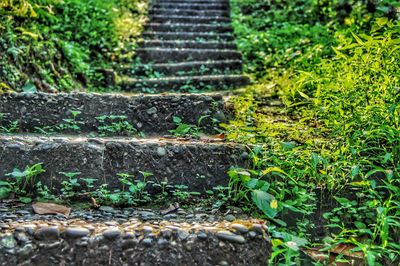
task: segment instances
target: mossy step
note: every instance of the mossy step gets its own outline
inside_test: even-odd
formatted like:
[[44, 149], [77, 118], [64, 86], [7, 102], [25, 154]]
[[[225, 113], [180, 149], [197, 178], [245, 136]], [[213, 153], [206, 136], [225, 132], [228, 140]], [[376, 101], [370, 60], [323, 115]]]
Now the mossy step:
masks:
[[205, 24], [226, 23], [230, 23], [231, 21], [229, 17], [209, 16], [187, 16], [175, 15], [171, 16], [161, 15], [154, 14], [149, 17], [149, 21], [161, 23], [190, 23]]
[[[38, 132], [49, 131], [48, 127], [55, 129], [59, 125], [66, 124], [65, 120], [73, 118], [72, 112], [79, 112], [75, 119], [75, 124], [79, 125], [79, 129], [66, 128], [61, 132], [75, 133], [99, 133], [99, 128], [107, 132], [107, 125], [120, 122], [127, 122], [139, 131], [147, 135], [162, 134], [170, 134], [169, 130], [175, 129], [176, 125], [173, 121], [173, 116], [178, 116], [187, 124], [197, 124], [202, 116], [210, 116], [202, 120], [203, 131], [212, 132], [213, 126], [207, 124], [214, 118], [223, 121], [225, 117], [222, 96], [217, 94], [175, 94], [125, 96], [118, 94], [61, 93], [57, 94], [37, 93], [12, 93], [10, 94], [0, 94], [0, 113], [2, 117], [0, 121], [0, 127], [8, 128], [15, 122], [18, 126], [17, 132]], [[115, 135], [127, 134], [126, 131], [116, 132], [109, 130], [108, 134]], [[112, 116], [123, 116], [125, 119], [113, 119]], [[98, 119], [103, 117], [103, 121]]]
[[109, 189], [122, 188], [122, 184], [118, 179], [118, 174], [131, 174], [137, 178], [141, 177], [140, 171], [154, 174], [146, 180], [158, 183], [166, 180], [169, 185], [184, 185], [188, 187], [188, 191], [196, 191], [202, 193], [218, 185], [227, 186], [229, 181], [227, 172], [232, 166], [249, 167], [247, 148], [236, 144], [220, 142], [207, 142], [191, 140], [183, 141], [167, 139], [119, 138], [115, 137], [109, 138], [91, 138], [83, 136], [41, 136], [24, 134], [26, 135], [0, 135], [0, 180], [4, 180], [7, 173], [12, 172], [14, 168], [23, 169], [28, 165], [41, 163], [46, 171], [40, 175], [36, 181], [40, 181], [51, 189], [55, 195], [61, 193], [62, 182], [69, 179], [60, 172], [80, 172], [79, 177], [96, 179], [95, 186], [107, 184]]
[[171, 23], [173, 24], [167, 23], [169, 24], [163, 23], [149, 23], [145, 25], [145, 30], [147, 31], [166, 32], [205, 32], [226, 33], [230, 33], [234, 31], [230, 25], [207, 25], [201, 24], [179, 23]]
[[215, 16], [230, 17], [230, 12], [225, 10], [216, 10], [212, 9], [212, 10], [191, 9], [176, 9], [158, 8], [154, 8], [149, 11], [149, 14], [168, 15], [173, 15], [194, 16], [201, 16], [199, 15], [206, 16], [204, 15], [211, 16]]
[[247, 85], [249, 83], [249, 79], [245, 76], [241, 75], [203, 75], [201, 76], [190, 76], [170, 77], [160, 78], [138, 79], [124, 77], [119, 85], [122, 90], [140, 92], [163, 92], [167, 91], [185, 92], [202, 91], [225, 90]]
[[195, 49], [228, 49], [233, 50], [237, 48], [236, 43], [232, 42], [205, 41], [201, 42], [189, 40], [181, 40], [183, 41], [175, 40], [158, 40], [144, 40], [138, 43], [140, 48], [151, 48], [155, 47], [168, 48], [175, 48], [180, 49], [184, 48]]
[[153, 48], [140, 48], [136, 49], [136, 56], [144, 63], [149, 63], [151, 62], [156, 63], [179, 62], [192, 60], [190, 61], [224, 60], [241, 60], [242, 56], [237, 50], [208, 49], [180, 49], [152, 47]]
[[131, 74], [139, 76], [144, 76], [149, 74], [147, 73], [158, 73], [164, 76], [180, 76], [187, 75], [185, 76], [200, 75], [209, 75], [217, 73], [234, 73], [241, 72], [242, 68], [242, 60], [221, 60], [217, 61], [196, 61], [177, 63], [163, 63], [138, 66], [133, 67], [127, 66], [119, 71], [125, 74]]
[[213, 33], [191, 32], [162, 32], [148, 31], [144, 31], [141, 36], [145, 39], [178, 40], [192, 40], [200, 42], [213, 41], [219, 41], [224, 42], [229, 41], [233, 41], [234, 39], [233, 35], [229, 33], [218, 33], [220, 34]]
[[[0, 231], [0, 265], [38, 265], [42, 266], [65, 265], [136, 265], [175, 266], [198, 265], [210, 266], [219, 265], [236, 265], [240, 266], [251, 265], [257, 266], [266, 265], [272, 251], [267, 227], [263, 221], [254, 219], [238, 219], [230, 222], [222, 219], [215, 215], [203, 213], [192, 215], [198, 219], [176, 218], [172, 220], [164, 219], [154, 219], [153, 210], [140, 210], [136, 212], [129, 208], [121, 210], [103, 205], [99, 210], [72, 211], [70, 217], [78, 213], [80, 218], [62, 218], [58, 216], [42, 215], [31, 218], [31, 208], [20, 208], [15, 212], [9, 212], [7, 217], [12, 215], [17, 218], [6, 218], [2, 224], [6, 229]], [[129, 213], [131, 217], [123, 219], [124, 213]], [[102, 218], [85, 218], [94, 216]], [[20, 215], [21, 211], [27, 214]]]
[[210, 10], [208, 9], [215, 10], [226, 10], [230, 9], [228, 4], [214, 3], [176, 3], [158, 2], [160, 3], [156, 3], [153, 7], [155, 8], [170, 9], [183, 9], [181, 10], [188, 9], [193, 9]]

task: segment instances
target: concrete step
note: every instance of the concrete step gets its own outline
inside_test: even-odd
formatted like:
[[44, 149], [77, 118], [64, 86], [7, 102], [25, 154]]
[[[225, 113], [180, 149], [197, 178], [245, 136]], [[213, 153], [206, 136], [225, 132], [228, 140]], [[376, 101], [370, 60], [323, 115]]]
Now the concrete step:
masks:
[[163, 48], [171, 48], [182, 49], [186, 48], [193, 49], [216, 49], [233, 50], [237, 48], [236, 43], [232, 42], [228, 42], [208, 41], [200, 42], [188, 40], [178, 41], [180, 40], [145, 40], [138, 43], [140, 48], [156, 48], [154, 47]]
[[188, 23], [207, 24], [226, 23], [230, 23], [231, 19], [227, 17], [209, 16], [186, 16], [176, 15], [172, 16], [160, 15], [154, 14], [149, 17], [149, 21], [151, 21], [157, 23]]
[[229, 33], [233, 32], [233, 31], [232, 27], [228, 24], [222, 25], [208, 25], [200, 24], [178, 23], [168, 24], [164, 23], [148, 23], [144, 27], [146, 31], [165, 32], [206, 32], [225, 33]]
[[11, 173], [14, 168], [23, 169], [28, 165], [41, 163], [46, 172], [39, 175], [36, 180], [49, 187], [56, 196], [61, 193], [62, 182], [69, 179], [60, 172], [81, 172], [76, 178], [90, 177], [96, 179], [95, 186], [107, 184], [108, 189], [122, 189], [122, 185], [118, 178], [118, 174], [131, 174], [137, 179], [142, 177], [141, 171], [153, 173], [146, 181], [152, 181], [160, 185], [162, 181], [167, 180], [168, 185], [184, 185], [188, 187], [188, 191], [196, 191], [202, 193], [219, 185], [227, 186], [229, 181], [227, 171], [233, 166], [248, 167], [248, 160], [247, 149], [241, 145], [219, 142], [205, 142], [192, 140], [182, 141], [170, 139], [142, 139], [114, 137], [110, 138], [91, 138], [83, 136], [43, 136], [27, 134], [23, 135], [0, 135], [0, 180], [5, 180], [7, 173]]
[[208, 49], [182, 49], [160, 48], [155, 47], [153, 48], [140, 48], [136, 49], [136, 54], [139, 59], [144, 63], [161, 63], [174, 62], [191, 61], [224, 60], [241, 60], [242, 56], [237, 50], [230, 50]]
[[[57, 94], [37, 93], [12, 93], [10, 94], [0, 94], [0, 113], [2, 117], [0, 121], [0, 127], [8, 128], [15, 122], [18, 126], [18, 132], [42, 132], [39, 128], [46, 131], [48, 127], [55, 128], [63, 124], [67, 124], [64, 120], [73, 118], [72, 112], [77, 111], [81, 112], [75, 117], [75, 122], [79, 127], [78, 131], [70, 128], [65, 128], [61, 132], [72, 134], [85, 133], [100, 134], [102, 127], [121, 121], [128, 123], [139, 131], [148, 135], [155, 135], [170, 134], [169, 130], [177, 128], [172, 118], [176, 115], [188, 124], [198, 124], [199, 119], [203, 116], [210, 116], [203, 120], [204, 132], [213, 132], [213, 125], [207, 125], [213, 117], [223, 121], [225, 116], [224, 105], [221, 95], [215, 94], [204, 95], [198, 94], [179, 94], [145, 95], [127, 96], [115, 94], [61, 93]], [[127, 135], [126, 131], [108, 133], [114, 135]], [[124, 116], [125, 119], [112, 120], [111, 116]], [[107, 117], [103, 122], [98, 118], [102, 116]]]
[[183, 10], [188, 9], [212, 10], [226, 10], [230, 9], [228, 4], [214, 3], [170, 3], [159, 2], [154, 5], [153, 8], [162, 9], [179, 9]]
[[236, 73], [241, 73], [242, 69], [242, 62], [239, 60], [221, 60], [219, 61], [196, 61], [177, 63], [170, 63], [162, 64], [164, 63], [157, 64], [138, 66], [134, 68], [128, 66], [120, 70], [124, 75], [138, 76], [144, 76], [149, 75], [146, 73], [159, 73], [164, 76], [180, 76], [184, 75], [188, 76], [197, 75], [206, 75]]
[[175, 9], [159, 8], [152, 8], [149, 12], [150, 15], [156, 14], [159, 15], [172, 15], [177, 16], [175, 15], [190, 16], [213, 16], [230, 17], [230, 12], [226, 10], [216, 10], [212, 9], [212, 10], [191, 9], [181, 9], [173, 8]]
[[[19, 265], [47, 266], [60, 265], [139, 265], [172, 266], [201, 265], [209, 266], [218, 265], [236, 265], [240, 266], [249, 265], [266, 265], [272, 251], [267, 227], [262, 220], [243, 218], [230, 222], [217, 215], [206, 213], [193, 214], [192, 216], [201, 218], [187, 218], [182, 215], [177, 215], [173, 220], [158, 218], [157, 212], [151, 209], [143, 209], [130, 208], [120, 209], [107, 207], [99, 210], [73, 210], [68, 218], [61, 218], [49, 215], [34, 215], [30, 206], [24, 207], [2, 206], [11, 210], [3, 217], [17, 217], [2, 220], [3, 229], [0, 234], [0, 266]], [[130, 218], [122, 218], [126, 212]], [[94, 217], [89, 219], [85, 217]]]
[[240, 75], [203, 75], [201, 76], [188, 76], [172, 77], [160, 78], [140, 79], [124, 78], [119, 85], [122, 90], [129, 91], [153, 93], [169, 91], [182, 92], [194, 92], [203, 91], [222, 90], [226, 90], [246, 85], [250, 82], [247, 77]]
[[233, 35], [229, 33], [218, 33], [220, 34], [212, 33], [190, 32], [160, 32], [148, 31], [144, 31], [141, 36], [145, 39], [169, 40], [189, 40], [201, 42], [212, 41], [219, 41], [224, 42], [229, 41], [233, 41], [234, 39]]

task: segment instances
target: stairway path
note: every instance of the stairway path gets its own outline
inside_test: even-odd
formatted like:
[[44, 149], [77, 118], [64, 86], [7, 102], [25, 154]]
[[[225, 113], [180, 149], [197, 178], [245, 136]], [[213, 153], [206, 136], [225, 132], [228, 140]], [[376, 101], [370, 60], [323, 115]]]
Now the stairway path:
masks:
[[[96, 206], [95, 202], [87, 209], [89, 198], [84, 198], [86, 208], [79, 207], [82, 199], [69, 198], [72, 209], [70, 216], [34, 214], [30, 205], [21, 204], [14, 198], [0, 201], [0, 265], [250, 265], [264, 265], [271, 254], [271, 245], [265, 223], [237, 212], [239, 208], [213, 206], [209, 195], [225, 189], [229, 182], [228, 170], [232, 167], [249, 167], [250, 161], [247, 146], [225, 142], [218, 124], [229, 121], [230, 114], [225, 105], [225, 98], [215, 91], [231, 89], [247, 84], [249, 79], [241, 74], [242, 67], [241, 56], [236, 49], [229, 16], [229, 2], [224, 0], [160, 0], [153, 5], [137, 53], [137, 62], [121, 66], [121, 89], [131, 94], [111, 93], [106, 94], [78, 92], [53, 94], [43, 93], [12, 93], [0, 94], [0, 181], [6, 182], [15, 168], [23, 170], [26, 166], [41, 163], [45, 171], [33, 179], [31, 183], [40, 181], [42, 187], [46, 185], [54, 196], [65, 198], [66, 183], [71, 182], [71, 173], [78, 183], [87, 178], [93, 178], [92, 189], [107, 187], [108, 193], [127, 191], [125, 184], [119, 180], [122, 175], [131, 175], [131, 182], [137, 184], [144, 182], [145, 186], [141, 191], [146, 197], [148, 207], [126, 207]], [[165, 212], [161, 203], [170, 204], [171, 195], [184, 202], [184, 206]], [[154, 94], [135, 94], [147, 92]], [[151, 173], [147, 178], [144, 173]]]

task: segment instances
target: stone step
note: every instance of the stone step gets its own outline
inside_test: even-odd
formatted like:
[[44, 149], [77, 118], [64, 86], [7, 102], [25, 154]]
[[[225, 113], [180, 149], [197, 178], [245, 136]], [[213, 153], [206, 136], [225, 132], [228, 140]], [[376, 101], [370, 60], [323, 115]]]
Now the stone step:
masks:
[[[81, 112], [74, 118], [80, 129], [74, 130], [67, 128], [61, 131], [68, 134], [87, 133], [98, 133], [102, 126], [112, 125], [113, 122], [123, 121], [130, 124], [139, 131], [147, 135], [162, 134], [169, 134], [169, 130], [177, 128], [171, 117], [178, 116], [187, 124], [198, 124], [200, 117], [208, 115], [209, 118], [203, 120], [204, 132], [212, 132], [212, 125], [206, 126], [212, 117], [223, 121], [225, 117], [222, 96], [217, 94], [202, 95], [198, 94], [183, 94], [145, 95], [127, 96], [115, 94], [61, 93], [57, 94], [37, 93], [12, 93], [10, 94], [0, 94], [0, 113], [2, 117], [0, 121], [0, 127], [9, 127], [13, 123], [17, 123], [19, 132], [42, 132], [39, 128], [46, 131], [46, 127], [54, 127], [66, 124], [65, 119], [73, 118], [72, 112], [77, 111]], [[127, 119], [117, 120], [112, 120], [111, 116], [123, 116]], [[109, 132], [113, 135], [122, 135], [128, 133], [123, 132]], [[108, 117], [102, 123], [98, 118], [102, 116]]]
[[172, 15], [193, 16], [213, 16], [230, 17], [230, 12], [226, 10], [216, 10], [212, 9], [212, 10], [191, 9], [176, 9], [158, 8], [154, 8], [149, 11], [149, 14], [154, 15], [152, 14], [163, 15]]
[[225, 33], [229, 33], [233, 32], [233, 31], [232, 27], [228, 24], [222, 25], [208, 25], [200, 24], [178, 23], [168, 24], [164, 23], [148, 23], [144, 27], [146, 31], [165, 32], [206, 32]]
[[226, 23], [230, 23], [231, 19], [227, 17], [209, 16], [186, 16], [176, 15], [172, 16], [160, 15], [154, 14], [149, 17], [149, 21], [150, 21], [158, 23], [188, 23], [207, 24]]
[[[266, 265], [272, 251], [267, 227], [264, 221], [246, 218], [229, 221], [225, 220], [219, 216], [206, 213], [192, 214], [193, 218], [187, 218], [182, 215], [172, 214], [174, 218], [158, 219], [155, 211], [146, 209], [135, 211], [136, 208], [119, 209], [103, 206], [98, 210], [73, 210], [69, 218], [47, 215], [33, 215], [30, 206], [5, 213], [1, 224], [3, 228], [0, 232], [0, 265], [27, 265], [42, 266], [65, 265], [147, 265], [172, 266], [201, 265], [209, 266], [220, 265], [236, 265], [240, 266], [251, 265]], [[4, 206], [9, 209], [14, 206]]]
[[224, 49], [233, 50], [237, 48], [236, 43], [232, 42], [226, 42], [210, 41], [200, 42], [188, 40], [179, 41], [173, 40], [145, 40], [138, 43], [140, 48], [155, 48], [153, 47], [184, 49], [182, 48], [197, 49]]
[[[96, 187], [106, 183], [111, 191], [116, 188], [122, 189], [122, 185], [118, 178], [118, 174], [132, 174], [137, 180], [142, 177], [141, 171], [154, 174], [147, 178], [147, 182], [152, 181], [160, 185], [162, 181], [167, 181], [170, 186], [183, 185], [188, 186], [188, 191], [196, 191], [202, 193], [219, 185], [227, 186], [229, 181], [227, 171], [233, 166], [248, 167], [248, 156], [246, 147], [235, 144], [220, 142], [206, 142], [193, 140], [153, 139], [143, 139], [115, 137], [109, 138], [93, 138], [82, 136], [43, 136], [27, 134], [24, 135], [0, 135], [0, 180], [4, 180], [7, 173], [11, 173], [15, 168], [22, 169], [29, 165], [41, 163], [46, 171], [36, 178], [36, 182], [40, 181], [49, 188], [56, 195], [61, 193], [62, 182], [69, 179], [60, 172], [81, 172], [76, 178], [90, 177], [96, 179], [94, 186]], [[149, 190], [153, 191], [154, 187], [149, 186]]]
[[179, 9], [183, 10], [188, 9], [213, 10], [226, 10], [230, 9], [228, 4], [214, 3], [169, 3], [159, 2], [154, 5], [153, 8], [162, 9]]
[[154, 47], [152, 48], [140, 48], [136, 49], [136, 54], [139, 59], [144, 63], [164, 63], [171, 62], [194, 61], [221, 60], [241, 60], [242, 56], [237, 50], [230, 50], [208, 49], [180, 49], [162, 48]]
[[246, 76], [238, 75], [203, 75], [201, 76], [183, 76], [177, 77], [155, 78], [143, 79], [123, 78], [119, 85], [122, 90], [140, 92], [145, 92], [150, 93], [170, 91], [181, 92], [196, 92], [201, 91], [224, 90], [231, 89], [249, 84], [249, 80]]
[[155, 64], [149, 65], [137, 66], [134, 68], [128, 66], [120, 70], [123, 74], [129, 75], [142, 76], [148, 75], [146, 73], [152, 73], [156, 72], [162, 75], [167, 76], [174, 76], [172, 75], [180, 76], [184, 75], [188, 76], [197, 75], [210, 75], [218, 73], [220, 74], [235, 73], [240, 73], [242, 69], [242, 62], [239, 60], [222, 60], [218, 61], [196, 61], [177, 63]]
[[233, 35], [229, 33], [218, 33], [220, 34], [212, 33], [190, 32], [160, 32], [148, 31], [144, 31], [141, 36], [145, 39], [169, 40], [189, 40], [201, 42], [210, 41], [219, 41], [224, 42], [229, 41], [233, 41], [234, 39]]

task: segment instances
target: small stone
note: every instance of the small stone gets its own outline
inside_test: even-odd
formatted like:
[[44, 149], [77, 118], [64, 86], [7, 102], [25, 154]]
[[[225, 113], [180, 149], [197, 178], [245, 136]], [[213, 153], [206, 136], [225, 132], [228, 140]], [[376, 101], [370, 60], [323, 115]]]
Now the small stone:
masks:
[[244, 244], [246, 241], [244, 237], [239, 235], [237, 235], [229, 231], [220, 231], [216, 233], [217, 237], [223, 240], [234, 243]]
[[220, 261], [218, 265], [221, 266], [229, 266], [230, 264], [226, 261], [221, 261], [221, 263]]
[[229, 214], [225, 216], [225, 220], [231, 222], [235, 220], [236, 218], [234, 215], [230, 214]]
[[166, 149], [162, 147], [158, 147], [157, 150], [157, 155], [161, 157], [165, 156], [166, 154]]
[[149, 238], [145, 238], [144, 240], [143, 238], [143, 242], [142, 240], [143, 245], [147, 247], [151, 247], [152, 245], [153, 240]]
[[22, 247], [19, 251], [19, 254], [24, 257], [27, 257], [33, 252], [34, 248], [32, 244], [26, 244], [26, 245]]
[[59, 239], [60, 235], [59, 229], [56, 227], [42, 227], [35, 231], [34, 235], [37, 240], [55, 240]]
[[204, 232], [199, 232], [197, 235], [198, 238], [202, 240], [208, 239], [207, 238], [207, 234]]
[[103, 238], [105, 238], [109, 240], [112, 240], [117, 238], [121, 235], [121, 231], [117, 228], [111, 228], [106, 230], [101, 234], [105, 237]]
[[237, 223], [233, 224], [230, 226], [238, 232], [242, 234], [244, 234], [248, 232], [250, 230], [247, 227], [241, 224], [235, 224]]
[[157, 242], [158, 245], [162, 248], [166, 247], [169, 243], [166, 239], [162, 238], [160, 238]]
[[179, 239], [183, 240], [187, 238], [189, 235], [189, 233], [183, 230], [178, 230], [177, 234], [178, 234]]
[[250, 238], [255, 238], [257, 236], [256, 232], [252, 231], [251, 230], [248, 234]]
[[17, 232], [18, 231], [14, 232], [14, 238], [20, 243], [24, 243], [29, 241], [29, 239], [26, 234], [26, 233], [21, 231]]
[[98, 209], [101, 211], [109, 213], [114, 213], [115, 211], [116, 210], [112, 207], [108, 206], [102, 206]]
[[261, 224], [253, 224], [251, 230], [256, 232], [259, 233], [263, 233], [263, 228]]
[[150, 226], [143, 226], [143, 232], [146, 234], [152, 233], [153, 232], [153, 228]]
[[163, 237], [168, 239], [171, 238], [172, 234], [172, 231], [169, 229], [163, 229], [162, 231], [161, 229], [161, 234]]
[[91, 232], [88, 229], [84, 228], [67, 228], [65, 231], [65, 237], [68, 238], [81, 238], [86, 236]]
[[8, 235], [4, 236], [0, 241], [0, 244], [4, 247], [8, 249], [10, 249], [14, 248], [17, 244], [17, 242], [12, 235]]
[[156, 107], [152, 107], [148, 109], [147, 109], [146, 113], [150, 115], [157, 113], [158, 111]]

